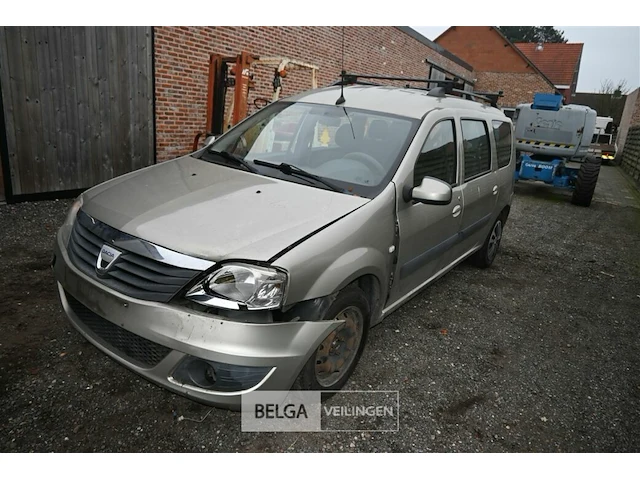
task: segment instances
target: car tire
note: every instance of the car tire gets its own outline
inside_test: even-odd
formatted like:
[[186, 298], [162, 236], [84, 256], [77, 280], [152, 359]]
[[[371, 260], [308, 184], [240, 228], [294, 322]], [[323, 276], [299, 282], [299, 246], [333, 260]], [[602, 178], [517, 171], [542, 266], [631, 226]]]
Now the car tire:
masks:
[[504, 220], [503, 215], [500, 215], [493, 225], [481, 249], [471, 256], [471, 262], [475, 265], [481, 268], [487, 268], [491, 266], [497, 255], [501, 241], [504, 224]]
[[586, 207], [590, 206], [597, 182], [601, 166], [600, 160], [589, 155], [581, 166], [576, 178], [575, 189], [574, 189], [571, 202], [576, 205]]
[[[339, 390], [344, 386], [355, 369], [365, 347], [370, 323], [370, 307], [366, 296], [362, 290], [353, 284], [341, 290], [323, 317], [327, 319], [344, 318], [347, 322], [329, 334], [321, 343], [307, 361], [295, 382], [293, 388], [299, 390]], [[338, 364], [340, 359], [334, 360], [336, 352], [344, 353], [349, 349], [351, 354], [342, 364], [342, 368], [338, 372], [330, 373], [330, 369]], [[360, 337], [354, 339], [356, 343], [351, 342], [353, 333]]]

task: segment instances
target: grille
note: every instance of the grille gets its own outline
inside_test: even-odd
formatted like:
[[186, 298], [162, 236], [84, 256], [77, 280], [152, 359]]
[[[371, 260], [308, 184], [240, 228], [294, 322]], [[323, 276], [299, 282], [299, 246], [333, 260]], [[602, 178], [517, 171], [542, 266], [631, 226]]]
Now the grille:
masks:
[[138, 239], [118, 231], [99, 222], [95, 222], [81, 210], [77, 216], [71, 233], [68, 250], [72, 262], [84, 273], [116, 291], [137, 299], [163, 302], [167, 302], [200, 271], [176, 267], [123, 249], [118, 246], [119, 250], [123, 251], [108, 272], [99, 276], [96, 272], [96, 265], [99, 253], [103, 245], [110, 242], [115, 238], [126, 239], [136, 244]]
[[84, 325], [121, 355], [129, 358], [142, 367], [150, 368], [155, 366], [170, 353], [171, 349], [141, 337], [118, 326], [96, 314], [68, 293], [65, 292], [69, 306]]

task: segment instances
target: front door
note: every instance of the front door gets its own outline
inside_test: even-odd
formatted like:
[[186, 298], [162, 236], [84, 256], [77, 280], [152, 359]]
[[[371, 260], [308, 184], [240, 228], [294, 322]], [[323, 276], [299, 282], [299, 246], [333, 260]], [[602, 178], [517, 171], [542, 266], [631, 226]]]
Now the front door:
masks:
[[402, 195], [398, 195], [399, 250], [395, 281], [390, 300], [391, 303], [416, 291], [448, 265], [451, 248], [456, 244], [463, 211], [462, 197], [458, 175], [458, 149], [455, 122], [453, 118], [442, 117], [442, 113], [436, 112], [427, 117], [433, 122], [422, 148], [404, 181], [405, 185], [399, 185], [399, 193], [406, 184], [414, 187], [419, 185], [424, 177], [433, 177], [449, 183], [453, 189], [452, 202], [448, 205], [428, 205], [411, 201], [407, 202], [403, 200]]

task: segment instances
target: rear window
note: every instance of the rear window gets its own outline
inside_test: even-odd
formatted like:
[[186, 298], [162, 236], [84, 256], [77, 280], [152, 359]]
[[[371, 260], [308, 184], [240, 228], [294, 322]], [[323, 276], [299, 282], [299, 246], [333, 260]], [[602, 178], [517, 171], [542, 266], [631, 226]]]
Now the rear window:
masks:
[[496, 149], [498, 164], [498, 169], [507, 166], [511, 162], [512, 144], [512, 132], [511, 125], [505, 122], [494, 120], [492, 123], [494, 136], [496, 145]]

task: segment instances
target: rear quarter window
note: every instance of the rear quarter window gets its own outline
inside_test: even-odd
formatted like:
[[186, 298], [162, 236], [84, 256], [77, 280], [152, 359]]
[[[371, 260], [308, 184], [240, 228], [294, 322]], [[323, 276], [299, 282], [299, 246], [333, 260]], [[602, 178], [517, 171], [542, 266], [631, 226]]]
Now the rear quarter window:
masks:
[[512, 128], [509, 123], [496, 120], [492, 121], [494, 139], [495, 138], [498, 168], [506, 167], [511, 162], [512, 144]]

